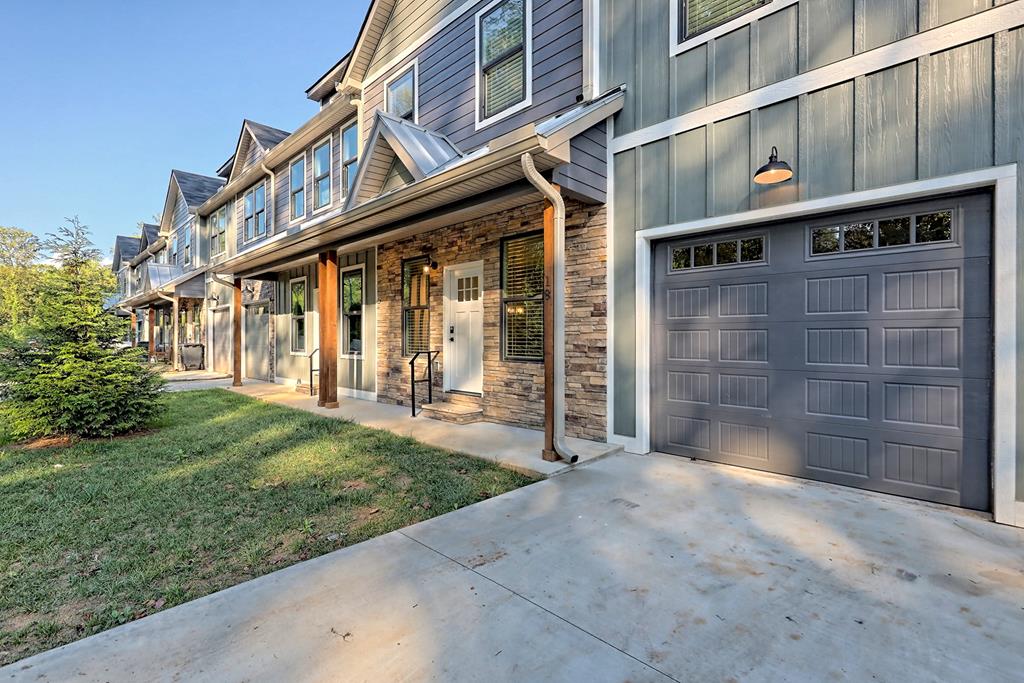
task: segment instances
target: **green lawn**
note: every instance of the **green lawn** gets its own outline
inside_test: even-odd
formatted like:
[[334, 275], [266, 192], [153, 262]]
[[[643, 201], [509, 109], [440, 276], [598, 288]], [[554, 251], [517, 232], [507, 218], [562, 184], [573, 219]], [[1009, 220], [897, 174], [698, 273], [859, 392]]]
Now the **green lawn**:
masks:
[[420, 444], [412, 439], [257, 401], [222, 390], [167, 394], [165, 412], [151, 432], [136, 436], [48, 448], [0, 447], [0, 666], [298, 562], [455, 509], [530, 483], [531, 479], [482, 460]]

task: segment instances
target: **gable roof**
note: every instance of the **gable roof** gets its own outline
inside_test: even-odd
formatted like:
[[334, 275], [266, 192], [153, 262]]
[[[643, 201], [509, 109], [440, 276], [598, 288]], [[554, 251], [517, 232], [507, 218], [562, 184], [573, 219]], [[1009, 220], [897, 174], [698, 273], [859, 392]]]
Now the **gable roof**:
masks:
[[[360, 165], [353, 189], [346, 203], [346, 209], [410, 182], [421, 180], [466, 157], [446, 136], [381, 111], [376, 111], [374, 122], [362, 158], [367, 160]], [[394, 184], [397, 176], [405, 181], [399, 185]]]
[[122, 262], [130, 262], [140, 251], [141, 237], [117, 235], [115, 239], [115, 244], [113, 252], [112, 269], [115, 273], [120, 270]]
[[233, 179], [243, 170], [248, 156], [248, 151], [252, 143], [256, 143], [264, 155], [289, 136], [289, 132], [249, 120], [244, 118], [235, 150], [231, 162], [231, 168], [228, 178]]
[[319, 101], [335, 92], [335, 84], [341, 81], [347, 68], [348, 61], [352, 53], [350, 52], [345, 55], [322, 75], [318, 78], [316, 82], [305, 91], [308, 99], [315, 101]]
[[142, 236], [140, 239], [139, 252], [147, 248], [159, 239], [159, 225], [146, 223], [143, 223], [142, 228]]
[[224, 178], [207, 176], [178, 170], [172, 170], [171, 175], [176, 182], [190, 210], [193, 210], [204, 203], [207, 199], [218, 191], [225, 183]]
[[349, 54], [341, 83], [356, 82], [361, 82], [366, 74], [378, 45], [386, 29], [397, 0], [372, 0], [359, 32], [355, 45]]

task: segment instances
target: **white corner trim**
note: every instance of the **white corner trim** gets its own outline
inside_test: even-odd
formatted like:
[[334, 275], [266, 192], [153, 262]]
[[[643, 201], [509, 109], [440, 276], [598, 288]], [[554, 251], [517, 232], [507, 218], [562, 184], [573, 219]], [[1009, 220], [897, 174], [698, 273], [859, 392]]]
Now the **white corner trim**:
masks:
[[389, 87], [392, 82], [405, 75], [411, 70], [413, 75], [413, 123], [418, 125], [418, 106], [420, 90], [420, 82], [418, 70], [418, 56], [400, 68], [395, 70], [383, 83], [384, 109], [385, 113], [390, 113], [390, 98]]
[[1017, 164], [1012, 164], [760, 209], [740, 213], [645, 229], [636, 233], [636, 343], [637, 440], [645, 453], [650, 451], [650, 384], [651, 350], [649, 338], [651, 317], [652, 243], [661, 239], [764, 222], [785, 220], [827, 211], [850, 210], [885, 202], [910, 201], [943, 193], [985, 188], [994, 188], [993, 223], [993, 354], [994, 358], [992, 460], [993, 515], [996, 522], [1024, 527], [1024, 503], [1016, 501], [1017, 371]]
[[768, 86], [753, 90], [684, 115], [678, 116], [624, 135], [614, 140], [612, 146], [616, 153], [706, 125], [827, 87], [980, 39], [1024, 24], [1024, 3], [1015, 1], [992, 8], [950, 23], [801, 74]]
[[707, 43], [740, 28], [797, 3], [800, 0], [770, 0], [765, 4], [753, 10], [745, 12], [722, 24], [683, 41], [678, 41], [678, 35], [680, 28], [680, 21], [679, 10], [680, 0], [668, 0], [670, 5], [669, 40], [669, 50], [670, 56], [674, 56]]
[[481, 67], [480, 22], [481, 17], [497, 5], [507, 0], [492, 0], [475, 14], [474, 19], [474, 112], [475, 130], [479, 130], [516, 113], [532, 105], [533, 55], [533, 39], [532, 0], [524, 0], [525, 20], [524, 54], [525, 58], [525, 95], [522, 101], [503, 110], [489, 117], [481, 118], [482, 76]]

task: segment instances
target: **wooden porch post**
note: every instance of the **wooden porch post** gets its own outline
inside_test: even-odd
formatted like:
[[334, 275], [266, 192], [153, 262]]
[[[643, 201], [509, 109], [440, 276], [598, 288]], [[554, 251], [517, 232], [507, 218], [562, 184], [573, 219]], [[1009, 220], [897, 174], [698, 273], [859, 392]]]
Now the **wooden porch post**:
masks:
[[148, 354], [151, 362], [155, 357], [155, 310], [151, 305], [148, 309]]
[[338, 360], [338, 258], [335, 249], [319, 254], [318, 267], [318, 303], [319, 325], [319, 396], [318, 405], [327, 408], [337, 408], [339, 404], [337, 394]]
[[130, 338], [131, 346], [134, 348], [138, 346], [137, 323], [137, 315], [134, 308], [130, 313]]
[[235, 278], [232, 293], [232, 342], [233, 386], [238, 387], [242, 385], [242, 278]]
[[554, 276], [554, 206], [546, 199], [544, 203], [543, 221], [544, 275], [543, 318], [544, 391], [544, 442], [542, 457], [545, 461], [555, 461], [559, 459], [554, 446], [554, 307], [553, 298]]
[[179, 358], [180, 326], [179, 316], [180, 318], [180, 298], [176, 293], [173, 297], [172, 308], [172, 338], [171, 361], [172, 370], [177, 371], [180, 369]]

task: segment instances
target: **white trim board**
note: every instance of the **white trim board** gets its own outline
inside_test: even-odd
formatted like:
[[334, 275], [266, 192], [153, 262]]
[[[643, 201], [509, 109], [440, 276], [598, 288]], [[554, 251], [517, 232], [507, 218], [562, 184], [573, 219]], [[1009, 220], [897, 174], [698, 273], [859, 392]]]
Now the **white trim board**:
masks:
[[637, 232], [635, 244], [636, 330], [637, 453], [650, 452], [650, 376], [651, 362], [650, 329], [651, 321], [652, 243], [660, 239], [765, 222], [784, 220], [830, 211], [849, 210], [881, 203], [919, 199], [943, 193], [983, 188], [994, 188], [993, 221], [993, 352], [994, 356], [992, 458], [993, 513], [996, 522], [1024, 527], [1024, 503], [1016, 502], [1017, 374], [1017, 165], [1013, 164], [952, 175], [710, 218], [646, 229]]
[[1024, 2], [1013, 1], [950, 23], [798, 75], [771, 85], [754, 90], [697, 110], [632, 132], [613, 140], [612, 149], [614, 154], [761, 108], [865, 75], [984, 38], [1024, 24]]

